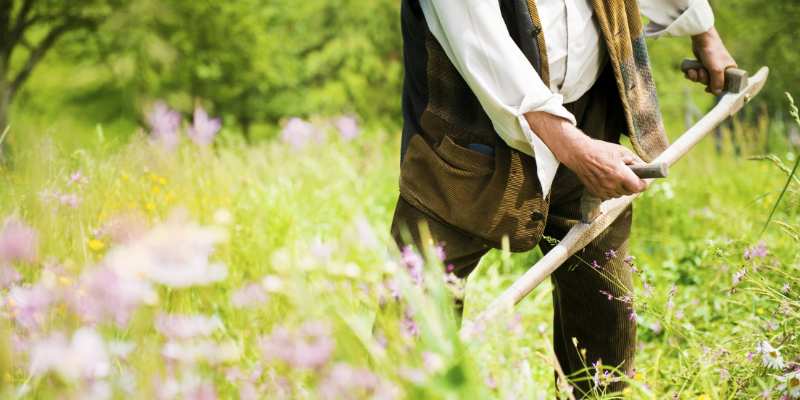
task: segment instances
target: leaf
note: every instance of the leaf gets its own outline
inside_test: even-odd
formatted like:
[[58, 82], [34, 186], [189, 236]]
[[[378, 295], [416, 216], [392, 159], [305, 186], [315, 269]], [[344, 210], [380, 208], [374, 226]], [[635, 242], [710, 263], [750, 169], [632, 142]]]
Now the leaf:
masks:
[[[800, 164], [800, 157], [796, 157], [795, 163], [781, 192], [773, 207], [761, 232], [761, 236], [765, 232], [771, 221], [779, 205], [791, 183], [793, 178], [795, 175]], [[786, 95], [790, 104], [790, 113], [798, 125], [800, 125], [800, 114], [792, 96], [787, 91]]]

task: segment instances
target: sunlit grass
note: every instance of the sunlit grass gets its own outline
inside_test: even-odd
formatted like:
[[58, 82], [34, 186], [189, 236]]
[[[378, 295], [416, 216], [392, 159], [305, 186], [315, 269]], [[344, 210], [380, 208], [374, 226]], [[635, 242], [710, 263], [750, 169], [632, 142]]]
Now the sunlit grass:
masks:
[[[178, 382], [193, 390], [211, 390], [226, 399], [254, 392], [257, 398], [318, 398], [333, 393], [334, 398], [386, 397], [417, 398], [550, 398], [555, 388], [552, 370], [550, 288], [546, 283], [524, 300], [514, 315], [499, 321], [470, 343], [461, 342], [450, 307], [450, 293], [435, 262], [428, 263], [425, 285], [418, 287], [408, 277], [387, 232], [397, 194], [399, 140], [396, 135], [369, 132], [350, 142], [329, 132], [325, 141], [298, 149], [278, 141], [247, 146], [224, 131], [214, 148], [198, 148], [186, 142], [174, 152], [164, 152], [138, 134], [125, 144], [110, 142], [99, 131], [84, 134], [79, 148], [32, 134], [15, 143], [14, 164], [0, 174], [0, 217], [15, 215], [37, 230], [40, 239], [37, 260], [15, 264], [25, 287], [55, 274], [55, 286], [70, 289], [81, 272], [101, 263], [122, 244], [104, 229], [124, 215], [143, 222], [145, 230], [161, 225], [183, 211], [186, 220], [224, 231], [227, 239], [217, 245], [210, 259], [228, 266], [225, 280], [193, 288], [157, 286], [158, 302], [138, 308], [129, 324], [120, 328], [106, 321], [95, 326], [105, 340], [132, 344], [132, 352], [114, 359], [106, 379], [114, 398], [152, 398]], [[716, 155], [708, 142], [675, 168], [637, 203], [632, 250], [638, 271], [635, 285], [640, 347], [629, 398], [754, 398], [766, 390], [775, 395], [776, 378], [797, 368], [800, 282], [796, 241], [788, 232], [798, 227], [796, 191], [775, 217], [786, 229], [772, 228], [761, 238], [757, 235], [786, 178], [773, 164]], [[35, 340], [61, 330], [68, 336], [86, 323], [66, 307], [54, 307], [39, 328], [30, 332], [12, 322], [3, 341], [16, 350], [2, 367], [4, 397], [49, 398], [65, 393], [80, 397], [96, 387], [84, 379], [70, 380], [57, 373], [31, 375], [25, 338]], [[161, 313], [218, 316], [223, 325], [207, 338], [232, 353], [226, 360], [188, 362], [165, 358], [164, 347], [171, 340], [153, 327]], [[538, 251], [511, 255], [494, 250], [467, 283], [466, 317], [473, 316], [538, 258]], [[320, 324], [321, 334], [334, 340], [331, 354], [311, 369], [263, 353], [263, 344], [283, 328], [298, 338], [310, 322]], [[765, 368], [755, 346], [765, 340], [780, 348], [786, 371]], [[744, 259], [745, 251], [764, 241], [768, 254]], [[387, 305], [374, 332], [373, 321], [380, 303]], [[248, 285], [264, 297], [238, 291]], [[13, 316], [7, 300], [3, 313]], [[70, 181], [78, 171], [83, 179]]]

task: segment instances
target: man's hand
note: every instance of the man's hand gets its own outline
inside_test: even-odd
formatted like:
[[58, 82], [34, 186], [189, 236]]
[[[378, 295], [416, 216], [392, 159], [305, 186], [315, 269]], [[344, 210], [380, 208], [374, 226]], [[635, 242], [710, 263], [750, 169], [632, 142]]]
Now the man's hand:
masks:
[[640, 158], [623, 146], [590, 138], [566, 120], [545, 112], [535, 112], [525, 114], [526, 118], [532, 129], [542, 140], [554, 154], [556, 158], [576, 174], [589, 192], [603, 200], [641, 192], [647, 188], [647, 183], [635, 175], [628, 165], [643, 163]]
[[708, 85], [706, 91], [715, 95], [720, 95], [723, 91], [725, 76], [725, 69], [738, 66], [726, 48], [715, 28], [713, 27], [708, 31], [698, 35], [692, 36], [692, 45], [693, 51], [698, 60], [705, 66], [705, 70], [687, 70], [686, 77], [690, 80]]

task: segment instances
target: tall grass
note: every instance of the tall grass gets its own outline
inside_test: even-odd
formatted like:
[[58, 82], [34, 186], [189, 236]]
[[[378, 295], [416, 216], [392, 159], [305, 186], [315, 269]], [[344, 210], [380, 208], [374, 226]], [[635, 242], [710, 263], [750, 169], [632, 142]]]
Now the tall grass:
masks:
[[[542, 285], [510, 315], [487, 327], [474, 340], [462, 341], [450, 306], [453, 292], [466, 291], [466, 318], [473, 316], [540, 256], [538, 251], [522, 254], [491, 252], [466, 284], [447, 277], [433, 257], [427, 257], [421, 282], [407, 271], [419, 262], [413, 253], [398, 254], [387, 233], [397, 192], [398, 137], [371, 131], [349, 142], [328, 131], [323, 141], [296, 148], [278, 141], [248, 147], [224, 134], [213, 148], [197, 148], [185, 142], [174, 152], [164, 152], [137, 134], [128, 144], [108, 143], [99, 130], [77, 151], [31, 131], [15, 144], [14, 166], [0, 174], [0, 217], [12, 217], [34, 228], [38, 236], [37, 257], [8, 263], [22, 278], [2, 289], [4, 321], [0, 359], [4, 398], [133, 398], [217, 396], [227, 398], [549, 398], [554, 394], [550, 286]], [[753, 398], [767, 391], [769, 399], [779, 396], [778, 384], [800, 366], [798, 244], [797, 191], [789, 190], [772, 226], [758, 244], [758, 231], [778, 196], [783, 175], [771, 165], [715, 155], [709, 143], [675, 169], [668, 181], [656, 184], [637, 204], [632, 249], [638, 273], [635, 288], [639, 328], [638, 370], [625, 394], [630, 398]], [[136, 306], [129, 322], [120, 323], [112, 316], [88, 321], [68, 295], [81, 291], [86, 273], [116, 262], [115, 254], [134, 254], [144, 240], [164, 240], [156, 252], [162, 263], [181, 256], [187, 237], [205, 237], [204, 226], [226, 238], [201, 248], [214, 251], [191, 264], [225, 264], [225, 278], [188, 287], [152, 281], [157, 299]], [[87, 360], [68, 360], [74, 370], [32, 367], [35, 346], [50, 343], [69, 359], [75, 332], [91, 333], [105, 353], [95, 358], [106, 363], [81, 370]], [[42, 288], [58, 295], [47, 306], [35, 306], [35, 324], [24, 326], [16, 290]], [[784, 363], [778, 370], [764, 366], [763, 341], [779, 349]], [[181, 316], [206, 316], [195, 324], [168, 322]], [[613, 398], [599, 384], [592, 396]], [[186, 237], [154, 234], [160, 230], [186, 233]], [[174, 336], [181, 328], [192, 334]]]

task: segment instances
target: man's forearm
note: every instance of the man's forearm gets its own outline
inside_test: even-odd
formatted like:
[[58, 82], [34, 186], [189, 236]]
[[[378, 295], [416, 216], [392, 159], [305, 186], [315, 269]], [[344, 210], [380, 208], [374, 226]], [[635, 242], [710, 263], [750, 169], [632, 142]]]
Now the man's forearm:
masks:
[[542, 139], [558, 160], [568, 166], [573, 165], [578, 155], [577, 150], [585, 147], [590, 138], [587, 136], [569, 121], [563, 118], [544, 112], [531, 112], [524, 115], [529, 124], [532, 131]]

